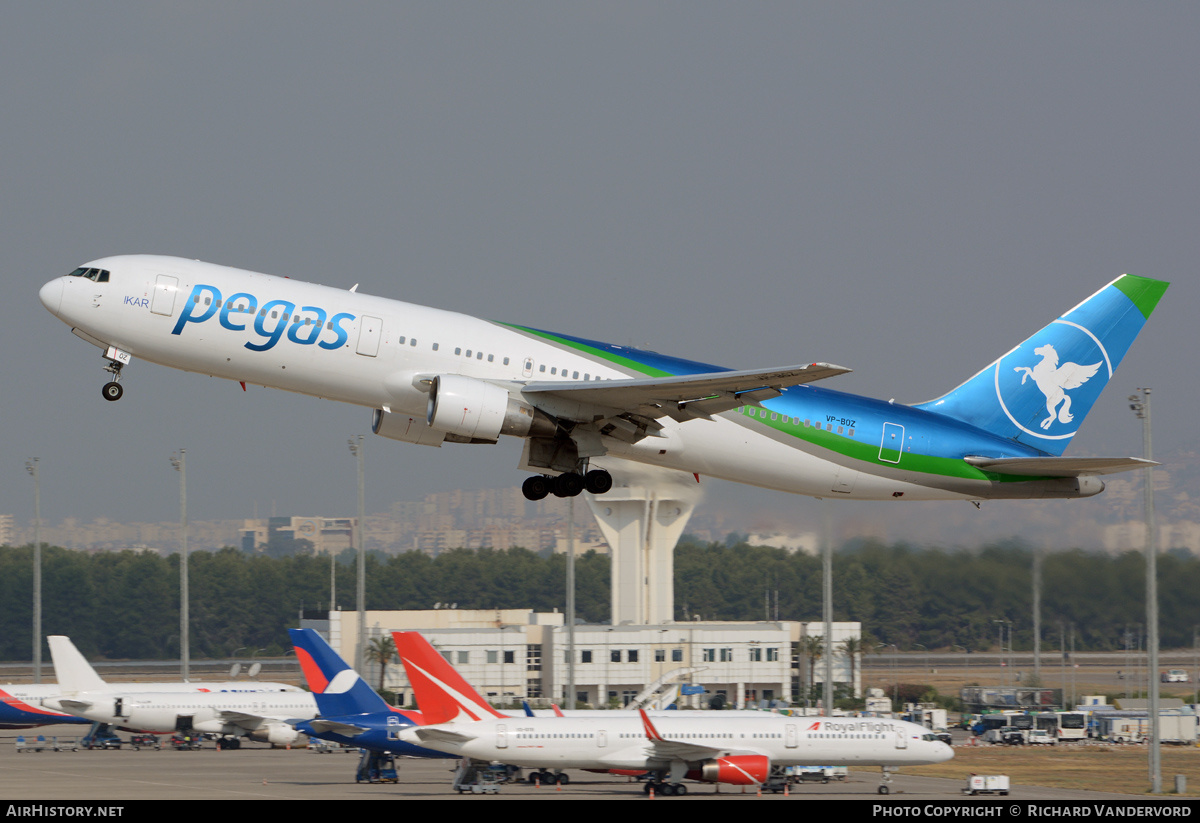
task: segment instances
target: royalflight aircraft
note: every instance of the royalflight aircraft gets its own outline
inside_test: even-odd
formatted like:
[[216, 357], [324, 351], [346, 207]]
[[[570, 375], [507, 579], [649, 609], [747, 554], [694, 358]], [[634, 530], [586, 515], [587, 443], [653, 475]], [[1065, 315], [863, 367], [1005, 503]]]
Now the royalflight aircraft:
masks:
[[1088, 497], [1103, 491], [1102, 475], [1146, 465], [1134, 457], [1063, 457], [1076, 431], [1167, 288], [1165, 282], [1124, 274], [939, 398], [909, 407], [810, 385], [849, 370], [822, 362], [752, 370], [729, 369], [511, 323], [492, 321], [341, 289], [175, 257], [132, 255], [97, 259], [41, 287], [40, 301], [78, 336], [102, 349], [110, 379], [102, 389], [106, 400], [121, 398], [123, 370], [136, 358], [188, 371], [341, 401], [373, 410], [373, 431], [383, 437], [424, 445], [496, 443], [502, 434], [524, 439], [520, 469], [534, 473], [522, 486], [529, 499], [606, 492], [613, 484], [604, 459], [624, 458], [700, 475], [818, 497], [907, 500]]
[[552, 717], [508, 717], [494, 710], [418, 632], [393, 632], [396, 648], [422, 711], [423, 724], [398, 729], [399, 739], [465, 758], [455, 785], [461, 784], [475, 764], [495, 761], [536, 770], [530, 777], [545, 783], [567, 781], [562, 769], [651, 775], [643, 788], [665, 796], [687, 795], [684, 779], [738, 785], [782, 785], [782, 769], [795, 765], [881, 766], [880, 794], [890, 793], [890, 770], [900, 766], [943, 762], [953, 757], [953, 750], [921, 725], [882, 718], [794, 717], [759, 711], [672, 711], [649, 714], [645, 711], [587, 711]]

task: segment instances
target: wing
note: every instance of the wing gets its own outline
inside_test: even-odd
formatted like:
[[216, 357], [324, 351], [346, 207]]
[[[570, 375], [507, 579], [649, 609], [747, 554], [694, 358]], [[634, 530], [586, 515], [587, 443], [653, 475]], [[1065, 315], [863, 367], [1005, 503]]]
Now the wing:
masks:
[[1160, 465], [1156, 462], [1134, 457], [1041, 457], [991, 458], [968, 456], [963, 459], [971, 465], [984, 470], [1001, 474], [1052, 477], [1074, 477], [1090, 475], [1101, 475]]
[[708, 419], [713, 415], [749, 403], [756, 403], [779, 396], [783, 388], [803, 384], [849, 372], [847, 368], [825, 363], [813, 363], [782, 368], [741, 371], [729, 371], [667, 377], [638, 378], [606, 381], [562, 382], [535, 382], [524, 386], [522, 392], [526, 399], [540, 407], [557, 410], [574, 419], [596, 420], [624, 415], [633, 415], [652, 420], [666, 416], [682, 422], [695, 418]]
[[736, 753], [763, 754], [757, 750], [740, 748], [718, 747], [668, 739], [662, 736], [644, 709], [638, 709], [649, 744], [646, 748], [646, 755], [649, 760], [693, 762]]

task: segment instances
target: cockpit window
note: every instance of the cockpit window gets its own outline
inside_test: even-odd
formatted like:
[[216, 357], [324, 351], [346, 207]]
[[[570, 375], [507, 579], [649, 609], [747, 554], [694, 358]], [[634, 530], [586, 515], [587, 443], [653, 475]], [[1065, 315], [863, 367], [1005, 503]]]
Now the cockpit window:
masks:
[[96, 268], [78, 268], [67, 276], [85, 277], [96, 282], [109, 282], [110, 276], [110, 271]]

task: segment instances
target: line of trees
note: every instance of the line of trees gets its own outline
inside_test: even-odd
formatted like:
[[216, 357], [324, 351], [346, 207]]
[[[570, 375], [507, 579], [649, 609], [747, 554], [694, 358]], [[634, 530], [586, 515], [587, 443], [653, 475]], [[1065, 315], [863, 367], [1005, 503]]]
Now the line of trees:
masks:
[[[977, 551], [948, 551], [866, 541], [842, 546], [834, 560], [834, 619], [860, 621], [877, 642], [907, 647], [988, 649], [996, 644], [994, 620], [1011, 620], [1016, 648], [1031, 648], [1032, 550], [1019, 544], [1000, 544]], [[110, 659], [169, 659], [178, 657], [178, 557], [133, 552], [87, 553], [46, 546], [43, 551], [43, 626], [45, 634], [68, 634], [87, 656]], [[196, 552], [189, 557], [193, 656], [223, 658], [242, 648], [280, 654], [289, 648], [286, 628], [296, 625], [300, 609], [329, 608], [331, 562], [328, 557], [250, 555], [228, 547], [218, 552]], [[439, 603], [466, 608], [527, 608], [538, 611], [562, 610], [564, 602], [565, 557], [540, 555], [521, 549], [472, 551], [459, 549], [432, 558], [418, 553], [367, 557], [367, 604], [369, 609], [428, 609]], [[820, 558], [749, 545], [733, 536], [724, 543], [706, 543], [685, 537], [675, 551], [677, 620], [819, 620], [821, 575]], [[1131, 626], [1136, 631], [1144, 620], [1144, 559], [1135, 551], [1113, 556], [1070, 550], [1046, 554], [1043, 564], [1043, 648], [1057, 648], [1058, 627], [1073, 625], [1079, 650], [1120, 649]], [[1190, 648], [1200, 617], [1200, 557], [1172, 550], [1159, 558], [1162, 646]], [[30, 659], [32, 547], [0, 547], [0, 660], [17, 661]], [[610, 561], [591, 552], [577, 559], [577, 608], [583, 621], [606, 622], [610, 607]], [[339, 608], [354, 609], [354, 554], [347, 551], [335, 562]]]

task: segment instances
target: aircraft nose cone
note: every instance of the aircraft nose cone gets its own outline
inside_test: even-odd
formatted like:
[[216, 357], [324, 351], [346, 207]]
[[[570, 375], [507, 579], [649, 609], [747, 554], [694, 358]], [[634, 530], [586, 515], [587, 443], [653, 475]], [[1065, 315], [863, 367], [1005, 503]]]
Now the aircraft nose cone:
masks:
[[53, 314], [58, 315], [62, 300], [64, 289], [62, 278], [57, 278], [45, 284], [39, 291], [39, 298], [43, 305]]

